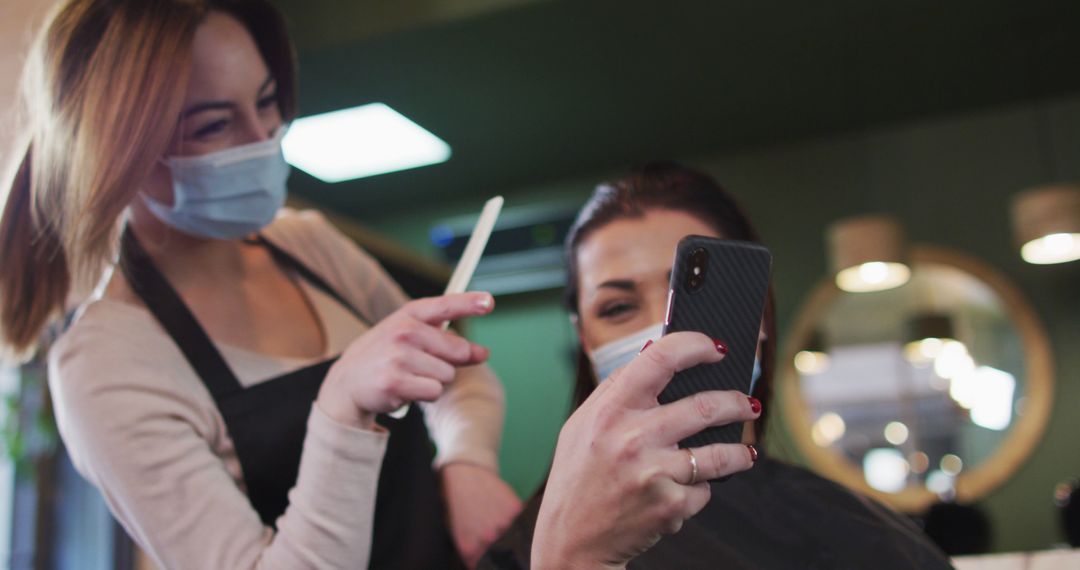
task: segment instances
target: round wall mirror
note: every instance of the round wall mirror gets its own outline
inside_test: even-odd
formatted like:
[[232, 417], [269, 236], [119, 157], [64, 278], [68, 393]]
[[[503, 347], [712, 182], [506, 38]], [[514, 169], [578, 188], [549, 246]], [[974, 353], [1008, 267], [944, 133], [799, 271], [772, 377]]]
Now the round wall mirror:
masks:
[[961, 501], [975, 500], [1006, 480], [1017, 469], [1038, 442], [1048, 420], [1053, 389], [1052, 359], [1045, 331], [1025, 299], [1007, 279], [983, 263], [959, 252], [921, 245], [911, 250], [912, 279], [900, 288], [870, 293], [844, 293], [829, 280], [816, 288], [800, 312], [789, 335], [783, 355], [780, 391], [784, 413], [797, 445], [817, 472], [908, 512], [920, 511], [940, 496], [954, 496]]

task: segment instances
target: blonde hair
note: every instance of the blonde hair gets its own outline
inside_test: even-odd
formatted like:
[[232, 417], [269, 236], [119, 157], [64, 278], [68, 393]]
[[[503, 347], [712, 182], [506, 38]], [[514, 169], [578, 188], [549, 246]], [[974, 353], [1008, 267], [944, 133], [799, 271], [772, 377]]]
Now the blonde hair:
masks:
[[195, 30], [211, 9], [224, 11], [246, 24], [278, 84], [278, 104], [286, 121], [295, 115], [295, 58], [280, 14], [265, 0], [67, 0], [52, 11], [29, 56], [23, 80], [23, 102], [30, 126], [29, 141], [11, 181], [0, 227], [0, 327], [7, 352], [23, 357], [31, 353], [47, 324], [62, 312], [72, 285], [92, 283], [110, 261], [116, 248], [118, 223], [125, 208], [141, 189], [157, 159], [166, 153], [180, 115], [188, 79], [191, 45]]

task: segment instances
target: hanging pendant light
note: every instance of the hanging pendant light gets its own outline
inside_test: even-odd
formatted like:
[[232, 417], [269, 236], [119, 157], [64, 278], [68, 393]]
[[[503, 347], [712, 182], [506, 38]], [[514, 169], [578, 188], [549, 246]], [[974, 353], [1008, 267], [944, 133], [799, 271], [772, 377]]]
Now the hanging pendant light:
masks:
[[949, 315], [941, 313], [918, 313], [908, 321], [905, 339], [906, 343], [904, 351], [907, 359], [913, 363], [923, 365], [933, 362], [949, 344], [957, 342], [952, 320]]
[[1012, 206], [1012, 217], [1015, 236], [1020, 245], [1022, 259], [1033, 264], [1051, 264], [1064, 263], [1080, 259], [1080, 185], [1059, 184], [1031, 189], [1015, 196]]
[[831, 267], [838, 287], [847, 292], [869, 292], [885, 290], [901, 286], [910, 279], [910, 270], [906, 262], [906, 251], [904, 231], [900, 224], [890, 216], [868, 215], [838, 221], [830, 226], [827, 232], [827, 241]]

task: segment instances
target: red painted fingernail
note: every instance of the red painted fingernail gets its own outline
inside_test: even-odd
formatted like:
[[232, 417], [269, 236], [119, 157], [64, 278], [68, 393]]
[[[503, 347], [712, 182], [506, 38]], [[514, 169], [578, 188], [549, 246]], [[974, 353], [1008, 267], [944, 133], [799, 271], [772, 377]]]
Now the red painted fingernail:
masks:
[[751, 457], [752, 462], [756, 462], [758, 459], [758, 452], [755, 446], [751, 444], [746, 444]]
[[653, 342], [651, 339], [645, 343], [639, 351], [639, 354], [649, 347]]
[[726, 355], [728, 351], [728, 346], [724, 341], [717, 339], [713, 339], [714, 344], [717, 351], [723, 355]]
[[756, 414], [760, 412], [762, 408], [762, 404], [757, 398], [750, 396], [748, 398], [751, 408], [752, 412]]

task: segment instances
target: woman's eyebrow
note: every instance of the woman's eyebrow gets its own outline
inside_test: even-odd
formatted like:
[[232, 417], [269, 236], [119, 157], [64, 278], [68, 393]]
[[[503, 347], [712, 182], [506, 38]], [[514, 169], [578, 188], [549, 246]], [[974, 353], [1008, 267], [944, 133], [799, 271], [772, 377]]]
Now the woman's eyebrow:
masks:
[[625, 291], [631, 291], [635, 289], [635, 284], [632, 280], [626, 279], [613, 279], [600, 283], [597, 287], [597, 289], [608, 288], [612, 288]]
[[236, 105], [229, 101], [205, 101], [194, 104], [183, 112], [181, 116], [183, 118], [187, 118], [202, 112], [214, 110], [226, 110], [231, 109]]
[[[235, 107], [235, 103], [231, 101], [222, 100], [212, 101], [205, 101], [194, 104], [183, 112], [181, 118], [187, 118], [201, 112], [212, 110], [227, 110]], [[256, 93], [262, 94], [275, 80], [272, 75], [266, 78]]]
[[261, 94], [275, 81], [273, 75], [268, 75], [261, 86], [257, 92]]

